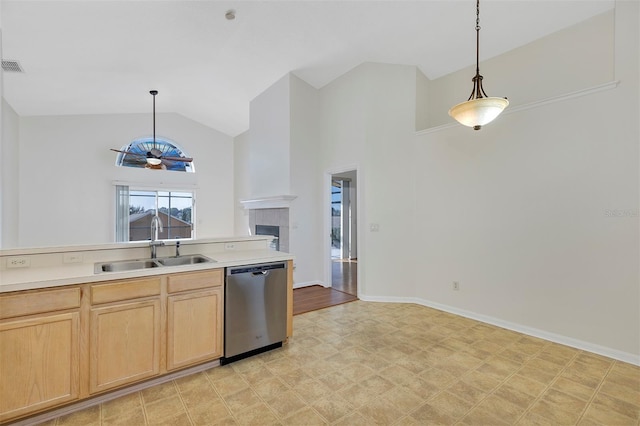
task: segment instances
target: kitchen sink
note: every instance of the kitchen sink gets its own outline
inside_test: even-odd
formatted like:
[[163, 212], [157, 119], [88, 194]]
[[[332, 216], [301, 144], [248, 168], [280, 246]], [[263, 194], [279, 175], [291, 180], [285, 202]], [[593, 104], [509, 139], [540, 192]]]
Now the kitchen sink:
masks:
[[121, 272], [144, 269], [155, 268], [161, 266], [157, 261], [150, 259], [148, 260], [137, 260], [121, 261], [101, 263], [96, 263], [94, 269], [95, 273], [110, 272]]
[[171, 257], [160, 258], [156, 260], [164, 266], [173, 266], [190, 265], [204, 263], [211, 263], [216, 261], [205, 256], [201, 255], [183, 255], [185, 256]]
[[152, 268], [191, 265], [205, 263], [212, 263], [217, 261], [202, 255], [183, 255], [183, 256], [159, 258], [157, 259], [144, 259], [95, 263], [94, 268], [94, 273], [115, 272], [122, 272], [147, 269]]

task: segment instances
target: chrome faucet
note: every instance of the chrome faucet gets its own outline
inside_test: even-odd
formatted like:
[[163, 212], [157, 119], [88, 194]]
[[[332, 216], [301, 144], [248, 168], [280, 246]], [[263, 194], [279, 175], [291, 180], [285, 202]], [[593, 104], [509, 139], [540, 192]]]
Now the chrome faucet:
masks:
[[181, 241], [177, 240], [175, 246], [175, 257], [179, 257], [180, 255], [180, 250], [179, 252], [180, 246], [180, 242]]
[[151, 250], [151, 258], [154, 259], [156, 258], [156, 247], [165, 245], [163, 241], [158, 241], [158, 232], [163, 232], [163, 225], [161, 220], [157, 214], [152, 217], [150, 226], [151, 236], [150, 248]]

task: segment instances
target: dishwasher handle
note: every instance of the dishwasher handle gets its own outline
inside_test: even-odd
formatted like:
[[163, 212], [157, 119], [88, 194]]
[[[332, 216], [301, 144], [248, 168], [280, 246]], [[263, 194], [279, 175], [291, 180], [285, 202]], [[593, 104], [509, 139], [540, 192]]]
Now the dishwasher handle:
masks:
[[277, 263], [260, 264], [240, 266], [241, 267], [226, 268], [226, 276], [249, 273], [255, 276], [268, 274], [270, 270], [279, 269], [287, 269], [287, 264], [282, 262], [275, 262]]

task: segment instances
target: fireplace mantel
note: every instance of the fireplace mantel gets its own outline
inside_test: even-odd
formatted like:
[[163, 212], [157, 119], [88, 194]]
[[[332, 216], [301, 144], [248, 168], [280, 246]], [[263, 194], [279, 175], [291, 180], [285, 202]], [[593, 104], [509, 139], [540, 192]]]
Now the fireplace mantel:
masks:
[[291, 202], [298, 196], [290, 195], [280, 195], [276, 196], [261, 197], [252, 199], [239, 200], [240, 202], [246, 210], [264, 209], [277, 208], [290, 208]]

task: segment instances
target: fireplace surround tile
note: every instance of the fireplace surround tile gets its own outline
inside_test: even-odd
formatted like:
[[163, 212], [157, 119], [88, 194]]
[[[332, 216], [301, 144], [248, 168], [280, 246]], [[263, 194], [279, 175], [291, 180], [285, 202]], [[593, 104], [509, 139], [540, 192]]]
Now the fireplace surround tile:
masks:
[[279, 226], [279, 251], [285, 252], [289, 251], [289, 208], [262, 208], [260, 209], [249, 209], [249, 224], [252, 234], [255, 234], [256, 230], [256, 225], [273, 226]]

